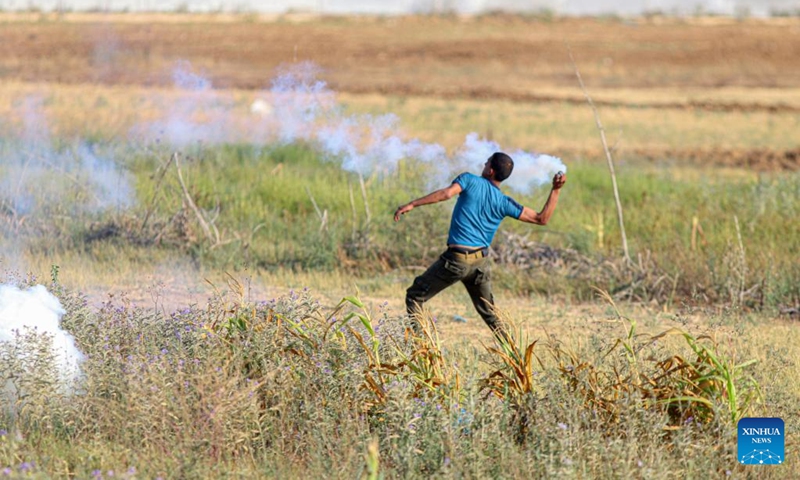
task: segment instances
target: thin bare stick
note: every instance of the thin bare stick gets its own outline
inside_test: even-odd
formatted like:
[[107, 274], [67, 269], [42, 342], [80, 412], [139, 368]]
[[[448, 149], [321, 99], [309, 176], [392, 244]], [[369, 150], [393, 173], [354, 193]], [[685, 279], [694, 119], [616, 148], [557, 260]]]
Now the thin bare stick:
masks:
[[356, 234], [357, 214], [355, 204], [352, 184], [348, 180], [349, 194], [350, 201], [351, 207], [353, 220], [352, 227], [352, 238], [355, 239]]
[[624, 257], [627, 263], [631, 264], [626, 234], [624, 225], [623, 214], [621, 203], [619, 196], [617, 183], [612, 156], [606, 139], [604, 127], [602, 125], [598, 111], [588, 91], [585, 86], [572, 53], [571, 48], [567, 45], [569, 55], [574, 71], [585, 97], [593, 112], [597, 128], [598, 128], [606, 157], [611, 176], [613, 189], [621, 235]]
[[361, 188], [362, 196], [364, 203], [364, 207], [366, 215], [366, 224], [369, 225], [371, 221], [371, 216], [368, 201], [365, 183], [363, 177], [360, 173], [359, 178]]
[[320, 220], [320, 232], [326, 228], [327, 220], [327, 209], [323, 213], [318, 206], [309, 188], [306, 186], [306, 191], [309, 197]]
[[742, 306], [745, 294], [747, 267], [744, 248], [739, 224], [738, 217], [734, 214], [734, 220], [736, 231], [739, 250], [739, 255], [738, 259], [739, 263], [739, 280], [738, 305]]
[[321, 219], [320, 232], [327, 229], [328, 214], [327, 209], [323, 211], [323, 215]]
[[169, 167], [174, 160], [176, 153], [173, 153], [170, 157], [167, 163], [161, 167], [160, 172], [160, 176], [157, 171], [158, 177], [153, 196], [148, 207], [140, 229], [140, 235], [146, 226], [149, 219], [154, 210], [157, 198], [160, 192], [161, 184], [164, 178]]
[[[83, 182], [60, 166], [47, 159], [45, 156], [26, 151], [27, 152], [22, 152], [31, 159], [35, 159], [40, 161], [55, 170], [60, 174], [74, 183], [78, 187], [90, 196], [93, 197], [98, 204], [102, 203], [99, 197], [94, 192], [94, 191]], [[27, 160], [22, 168], [27, 169]], [[22, 182], [21, 178], [18, 187], [18, 191]], [[24, 169], [23, 174], [24, 176]]]
[[189, 206], [194, 212], [203, 231], [210, 242], [215, 243], [215, 240], [208, 225], [199, 209], [194, 202], [189, 193], [182, 176], [179, 161], [180, 156], [176, 151], [173, 156], [177, 171], [178, 177], [184, 196], [185, 200]]
[[322, 213], [308, 187], [305, 187], [305, 189], [319, 218], [321, 219], [322, 217]]

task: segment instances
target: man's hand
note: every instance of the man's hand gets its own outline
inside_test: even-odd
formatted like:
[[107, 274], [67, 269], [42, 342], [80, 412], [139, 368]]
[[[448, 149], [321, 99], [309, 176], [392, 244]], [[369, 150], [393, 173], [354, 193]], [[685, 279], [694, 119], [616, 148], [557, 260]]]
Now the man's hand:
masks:
[[562, 173], [563, 172], [559, 172], [554, 176], [553, 181], [553, 187], [552, 185], [553, 190], [558, 190], [563, 187], [563, 186], [566, 182], [567, 179], [566, 174]]
[[414, 207], [413, 203], [408, 203], [397, 208], [397, 209], [394, 215], [394, 220], [395, 222], [399, 221], [401, 215], [403, 215], [408, 212], [412, 210]]
[[463, 190], [460, 184], [454, 182], [449, 186], [431, 193], [423, 197], [401, 206], [397, 208], [394, 217], [395, 222], [399, 221], [400, 216], [410, 211], [417, 206], [422, 206], [447, 200], [458, 194]]
[[558, 172], [553, 178], [552, 189], [543, 207], [541, 212], [537, 212], [525, 206], [518, 219], [523, 222], [535, 224], [543, 226], [547, 224], [556, 207], [560, 193], [560, 190], [566, 182], [566, 175], [562, 172]]

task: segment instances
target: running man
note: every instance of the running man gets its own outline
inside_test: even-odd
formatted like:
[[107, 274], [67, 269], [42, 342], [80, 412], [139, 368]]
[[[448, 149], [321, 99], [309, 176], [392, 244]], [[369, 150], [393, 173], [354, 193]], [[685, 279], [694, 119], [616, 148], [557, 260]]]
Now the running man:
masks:
[[506, 217], [511, 217], [527, 223], [546, 225], [556, 208], [560, 190], [566, 182], [566, 176], [560, 173], [554, 176], [551, 191], [541, 211], [537, 212], [521, 205], [501, 192], [499, 185], [511, 175], [514, 165], [511, 157], [501, 152], [495, 152], [486, 162], [480, 177], [470, 173], [462, 173], [447, 187], [436, 191], [397, 208], [394, 217], [395, 221], [416, 207], [441, 202], [459, 195], [452, 215], [446, 251], [422, 274], [415, 279], [406, 296], [406, 308], [410, 316], [418, 321], [424, 303], [446, 288], [459, 281], [464, 284], [478, 313], [496, 335], [503, 335], [505, 330], [495, 315], [488, 257], [488, 249], [501, 222]]

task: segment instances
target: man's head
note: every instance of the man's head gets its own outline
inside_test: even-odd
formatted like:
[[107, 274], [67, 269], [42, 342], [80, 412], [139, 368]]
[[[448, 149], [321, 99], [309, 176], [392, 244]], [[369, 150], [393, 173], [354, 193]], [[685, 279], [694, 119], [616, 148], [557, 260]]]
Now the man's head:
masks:
[[502, 182], [510, 176], [513, 170], [514, 163], [510, 156], [501, 152], [496, 152], [488, 158], [484, 166], [482, 176], [488, 179]]

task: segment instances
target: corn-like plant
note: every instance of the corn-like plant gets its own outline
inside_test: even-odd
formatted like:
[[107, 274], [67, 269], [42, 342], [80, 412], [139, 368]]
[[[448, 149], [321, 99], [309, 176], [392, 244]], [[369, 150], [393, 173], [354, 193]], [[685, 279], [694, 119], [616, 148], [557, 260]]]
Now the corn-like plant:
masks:
[[[761, 396], [760, 386], [746, 370], [756, 363], [753, 359], [739, 363], [723, 353], [715, 340], [707, 336], [696, 337], [682, 330], [671, 329], [655, 336], [636, 334], [636, 321], [624, 318], [608, 293], [600, 291], [600, 295], [612, 306], [619, 321], [626, 325], [624, 337], [618, 339], [596, 360], [584, 358], [561, 342], [553, 341], [544, 344], [545, 350], [554, 361], [556, 370], [570, 391], [582, 401], [585, 408], [610, 426], [616, 424], [630, 407], [663, 411], [670, 420], [667, 429], [681, 428], [690, 418], [699, 423], [706, 423], [716, 419], [735, 423], [752, 409]], [[497, 368], [481, 382], [481, 389], [508, 402], [514, 410], [518, 439], [523, 438], [536, 398], [534, 361], [543, 371], [547, 369], [534, 351], [538, 341], [521, 343], [522, 333], [498, 335], [494, 346], [486, 347]], [[664, 357], [642, 354], [654, 343], [672, 335], [680, 335], [695, 355], [692, 361], [676, 353]], [[621, 350], [621, 355], [611, 355]]]
[[586, 408], [610, 422], [618, 420], [624, 401], [636, 400], [643, 391], [642, 384], [646, 379], [646, 375], [641, 374], [638, 352], [649, 343], [637, 342], [636, 325], [635, 320], [629, 319], [622, 314], [611, 296], [603, 290], [595, 289], [600, 297], [612, 307], [618, 321], [625, 325], [625, 338], [618, 338], [600, 359], [605, 362], [617, 349], [621, 348], [626, 362], [621, 365], [614, 364], [609, 367], [602, 364], [596, 364], [591, 360], [581, 358], [576, 352], [560, 342], [549, 342], [546, 346], [551, 356], [555, 360], [556, 368], [571, 390], [583, 399]]
[[[613, 364], [609, 366], [583, 359], [566, 347], [556, 342], [547, 345], [561, 375], [566, 381], [570, 389], [584, 401], [586, 407], [597, 414], [610, 425], [619, 419], [625, 405], [632, 403], [639, 407], [666, 411], [670, 420], [670, 429], [679, 428], [690, 418], [702, 423], [716, 419], [720, 410], [726, 410], [726, 419], [734, 423], [753, 408], [761, 393], [758, 383], [745, 370], [757, 362], [752, 359], [738, 364], [720, 350], [718, 343], [708, 336], [696, 337], [687, 332], [674, 328], [638, 342], [635, 333], [635, 322], [631, 321], [625, 338], [618, 339], [601, 359], [606, 360], [613, 351], [622, 345], [627, 362], [623, 365]], [[689, 361], [677, 353], [661, 360], [652, 357], [642, 360], [639, 354], [645, 347], [670, 335], [680, 335], [697, 357]], [[619, 318], [624, 319], [606, 293], [603, 297], [611, 302]]]
[[519, 348], [518, 341], [511, 335], [498, 335], [494, 346], [485, 346], [483, 347], [499, 361], [498, 368], [494, 371], [482, 382], [481, 386], [491, 394], [501, 399], [509, 399], [517, 402], [521, 396], [534, 392], [533, 366], [535, 357], [534, 350], [538, 340], [530, 342], [524, 349]]
[[580, 357], [577, 353], [560, 343], [556, 342], [551, 342], [546, 345], [547, 350], [555, 361], [557, 371], [566, 382], [569, 390], [581, 398], [586, 409], [601, 417], [605, 422], [612, 423], [618, 420], [624, 399], [628, 399], [636, 390], [635, 384], [639, 380], [628, 372], [620, 372], [618, 368], [614, 367], [607, 369], [601, 364], [597, 365], [591, 361]]
[[728, 357], [720, 351], [718, 344], [713, 338], [707, 336], [695, 337], [684, 331], [677, 329], [671, 329], [651, 338], [656, 340], [672, 335], [681, 335], [697, 357], [693, 362], [676, 355], [659, 362], [656, 366], [662, 373], [652, 379], [653, 383], [650, 393], [662, 405], [666, 406], [671, 416], [682, 419], [690, 416], [701, 421], [711, 420], [720, 409], [725, 410], [730, 421], [735, 423], [753, 409], [755, 405], [762, 397], [760, 387], [756, 381], [746, 370], [757, 362], [754, 358], [737, 364], [733, 357]]
[[[495, 334], [495, 346], [483, 346], [494, 360], [492, 364], [495, 369], [489, 376], [480, 382], [480, 389], [488, 391], [488, 395], [493, 395], [507, 402], [513, 411], [511, 426], [515, 433], [515, 440], [519, 443], [524, 443], [528, 436], [528, 432], [533, 419], [535, 403], [535, 396], [537, 392], [534, 377], [534, 360], [543, 368], [541, 362], [534, 352], [537, 341], [528, 342], [520, 329], [516, 329], [517, 334], [510, 334], [504, 330]], [[528, 344], [523, 349], [519, 346]]]
[[438, 397], [445, 406], [449, 405], [448, 398], [456, 400], [460, 393], [460, 377], [458, 371], [448, 363], [441, 349], [441, 343], [435, 323], [429, 314], [419, 314], [415, 320], [418, 328], [406, 330], [406, 339], [412, 348], [409, 354], [395, 341], [394, 347], [399, 360], [395, 367], [402, 376], [414, 385], [414, 396], [425, 396]]
[[[387, 375], [394, 375], [399, 370], [393, 365], [381, 362], [380, 341], [374, 328], [372, 319], [368, 310], [359, 297], [358, 293], [354, 296], [346, 296], [335, 306], [331, 319], [349, 305], [360, 309], [356, 311], [351, 311], [344, 315], [340, 322], [326, 322], [329, 324], [323, 336], [323, 340], [329, 331], [338, 324], [347, 328], [347, 330], [357, 342], [365, 353], [368, 361], [364, 371], [364, 380], [363, 389], [371, 393], [373, 398], [363, 403], [362, 408], [368, 410], [377, 405], [383, 404], [388, 398], [386, 385], [387, 381]], [[362, 335], [348, 323], [354, 318], [358, 319], [370, 337], [369, 342]], [[346, 338], [342, 335], [340, 330], [335, 330], [341, 342], [346, 342]]]

